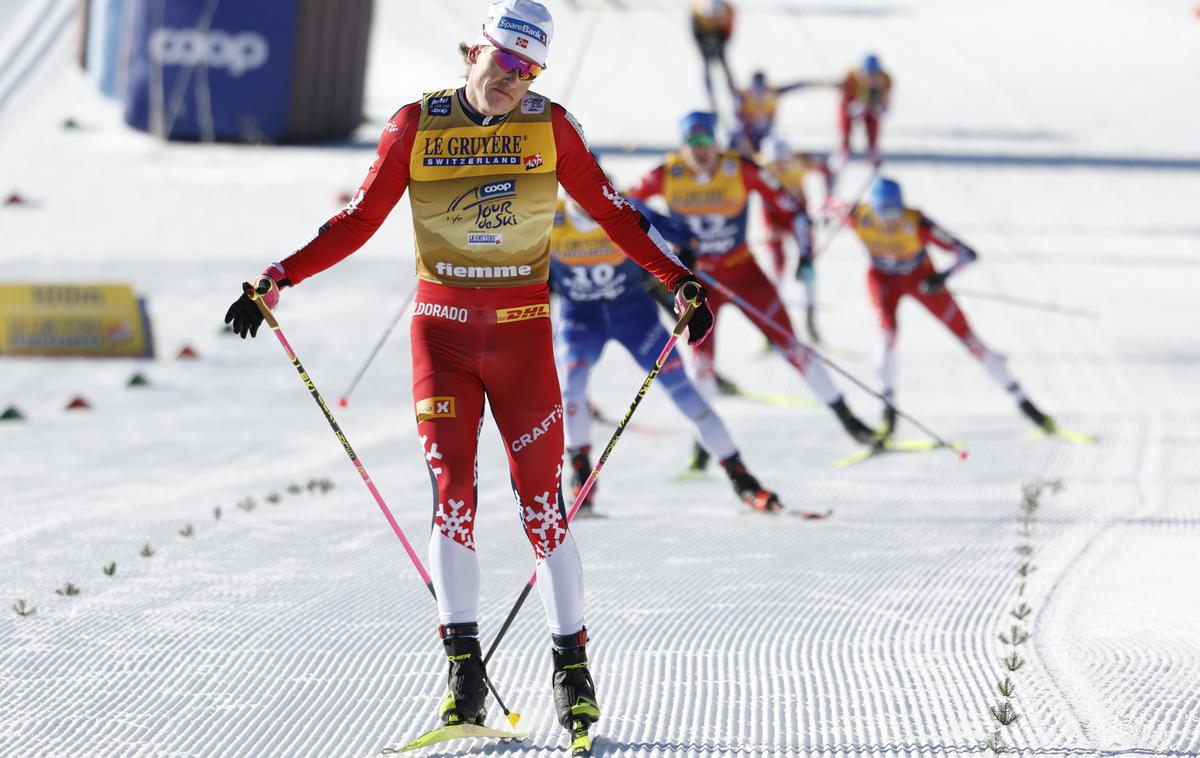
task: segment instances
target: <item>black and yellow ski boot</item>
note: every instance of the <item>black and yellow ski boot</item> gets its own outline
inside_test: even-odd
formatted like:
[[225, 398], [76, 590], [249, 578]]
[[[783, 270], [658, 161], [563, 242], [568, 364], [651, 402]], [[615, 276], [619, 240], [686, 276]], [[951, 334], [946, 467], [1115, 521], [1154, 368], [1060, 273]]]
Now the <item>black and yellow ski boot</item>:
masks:
[[871, 446], [876, 440], [876, 432], [861, 421], [848, 407], [843, 398], [839, 397], [837, 401], [829, 404], [830, 409], [834, 412], [847, 434], [858, 443]]
[[1037, 426], [1050, 435], [1054, 435], [1058, 432], [1058, 428], [1052, 418], [1045, 414], [1026, 398], [1023, 398], [1019, 404], [1019, 408], [1024, 415]]
[[439, 717], [445, 725], [468, 724], [483, 725], [486, 715], [487, 682], [479, 640], [477, 624], [460, 624], [441, 627], [443, 645], [449, 662], [448, 685], [449, 691], [439, 707]]
[[596, 698], [594, 684], [589, 671], [586, 652], [587, 634], [584, 629], [575, 634], [562, 636], [552, 635], [554, 671], [552, 681], [556, 711], [561, 725], [571, 733], [571, 755], [576, 756], [591, 756], [590, 726], [600, 718], [600, 710]]

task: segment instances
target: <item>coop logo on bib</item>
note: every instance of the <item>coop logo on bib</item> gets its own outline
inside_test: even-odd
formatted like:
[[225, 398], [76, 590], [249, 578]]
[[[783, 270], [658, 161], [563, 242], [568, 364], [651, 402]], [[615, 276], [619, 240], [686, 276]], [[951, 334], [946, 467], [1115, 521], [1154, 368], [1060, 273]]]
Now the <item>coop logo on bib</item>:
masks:
[[418, 423], [437, 418], [455, 418], [455, 396], [435, 396], [416, 401], [415, 406]]

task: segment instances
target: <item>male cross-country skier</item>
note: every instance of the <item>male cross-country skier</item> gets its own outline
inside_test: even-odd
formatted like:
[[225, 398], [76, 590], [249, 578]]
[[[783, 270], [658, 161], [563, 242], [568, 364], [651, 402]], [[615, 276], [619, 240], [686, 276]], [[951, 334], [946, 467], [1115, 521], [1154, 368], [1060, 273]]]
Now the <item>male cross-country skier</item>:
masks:
[[[860, 443], [870, 444], [876, 433], [851, 412], [818, 356], [795, 339], [788, 313], [773, 284], [757, 264], [746, 241], [749, 192], [757, 192], [772, 213], [795, 219], [797, 237], [805, 233], [797, 202], [762, 169], [733, 150], [721, 151], [716, 146], [716, 114], [696, 111], [688, 114], [679, 122], [683, 144], [679, 152], [669, 154], [664, 163], [645, 175], [629, 194], [642, 202], [661, 195], [673, 218], [685, 222], [700, 239], [696, 267], [747, 301], [761, 316], [742, 308], [746, 315], [800, 373], [817, 397], [831, 408], [848, 434]], [[715, 334], [694, 350], [696, 375], [702, 391], [711, 402], [716, 393]], [[715, 316], [720, 307], [731, 299], [716, 289], [709, 293], [709, 304]], [[706, 452], [698, 445], [694, 452], [693, 468], [703, 468], [707, 461]]]
[[[621, 343], [644, 370], [650, 371], [670, 335], [659, 321], [657, 306], [644, 285], [644, 273], [576, 201], [568, 199], [559, 201], [551, 237], [551, 281], [554, 292], [560, 296], [560, 321], [556, 335], [565, 410], [566, 441], [571, 464], [573, 495], [578, 493], [591, 472], [591, 420], [587, 391], [590, 374], [610, 339]], [[722, 419], [690, 383], [681, 358], [675, 354], [657, 375], [675, 405], [691, 422], [705, 449], [719, 460], [740, 499], [758, 511], [774, 511], [782, 508], [776, 494], [764, 488], [745, 466]], [[685, 245], [694, 238], [687, 227], [643, 207], [643, 213], [671, 244]], [[585, 504], [590, 509], [594, 486]]]
[[705, 87], [713, 110], [717, 110], [716, 99], [712, 80], [711, 67], [715, 63], [721, 67], [731, 97], [736, 97], [737, 89], [726, 56], [726, 48], [732, 36], [734, 21], [734, 8], [724, 0], [693, 0], [691, 12], [691, 26], [693, 35], [702, 57]]
[[772, 131], [778, 106], [778, 100], [781, 95], [814, 85], [829, 86], [823, 83], [798, 81], [782, 85], [769, 85], [765, 74], [762, 70], [752, 73], [750, 85], [737, 93], [735, 113], [739, 129], [734, 136], [733, 145], [749, 158], [760, 150], [764, 139]]
[[[399, 110], [386, 124], [375, 160], [352, 203], [323, 226], [318, 235], [283, 261], [269, 265], [257, 284], [274, 283], [264, 299], [273, 307], [283, 288], [296, 285], [342, 260], [364, 244], [408, 190], [413, 218], [418, 282], [410, 331], [417, 430], [433, 486], [434, 516], [429, 555], [451, 690], [439, 709], [445, 724], [483, 724], [487, 688], [478, 635], [479, 566], [474, 541], [476, 448], [486, 398], [507, 450], [511, 479], [525, 531], [535, 553], [538, 581], [552, 638], [554, 700], [559, 721], [580, 741], [600, 714], [587, 661], [581, 559], [568, 525], [559, 487], [563, 456], [562, 405], [553, 352], [548, 287], [549, 245], [560, 183], [629, 255], [674, 293], [678, 311], [697, 303], [689, 328], [689, 343], [701, 342], [713, 325], [704, 290], [657, 233], [613, 186], [590, 154], [578, 123], [560, 106], [528, 89], [545, 67], [554, 24], [546, 7], [534, 0], [495, 0], [475, 42], [459, 45], [468, 69], [465, 86], [432, 92]], [[242, 296], [226, 316], [240, 335], [255, 332], [262, 321], [253, 302]]]
[[767, 242], [775, 269], [776, 281], [782, 281], [786, 264], [785, 242], [789, 238], [795, 239], [799, 252], [796, 275], [805, 288], [807, 333], [812, 341], [820, 342], [815, 316], [816, 298], [816, 283], [812, 227], [808, 207], [805, 180], [814, 172], [821, 174], [826, 199], [832, 196], [833, 174], [824, 156], [794, 151], [784, 139], [769, 136], [764, 142], [758, 156], [760, 165], [797, 201], [799, 209], [794, 216], [774, 213], [764, 204], [763, 218], [767, 231]]
[[[983, 344], [972, 330], [954, 298], [944, 285], [949, 278], [977, 259], [977, 253], [943, 229], [921, 212], [904, 204], [900, 185], [892, 179], [880, 177], [870, 186], [866, 201], [849, 208], [845, 220], [855, 231], [869, 253], [868, 289], [884, 335], [879, 364], [880, 378], [886, 403], [881, 438], [890, 437], [896, 422], [894, 403], [897, 366], [896, 349], [898, 327], [897, 308], [902, 297], [912, 296], [947, 327], [983, 366], [994, 381], [1009, 392], [1023, 413], [1036, 425], [1050, 433], [1056, 430], [1054, 422], [1031, 402], [1008, 370], [1006, 359]], [[936, 271], [927, 250], [929, 244], [951, 251], [957, 256], [954, 265], [940, 271]]]
[[842, 81], [842, 93], [839, 109], [839, 126], [841, 134], [841, 146], [840, 157], [843, 162], [849, 157], [851, 133], [854, 122], [861, 119], [867, 135], [867, 158], [872, 165], [878, 166], [881, 160], [878, 145], [880, 122], [890, 105], [892, 82], [891, 76], [884, 70], [875, 54], [868, 54], [860, 67], [850, 71]]

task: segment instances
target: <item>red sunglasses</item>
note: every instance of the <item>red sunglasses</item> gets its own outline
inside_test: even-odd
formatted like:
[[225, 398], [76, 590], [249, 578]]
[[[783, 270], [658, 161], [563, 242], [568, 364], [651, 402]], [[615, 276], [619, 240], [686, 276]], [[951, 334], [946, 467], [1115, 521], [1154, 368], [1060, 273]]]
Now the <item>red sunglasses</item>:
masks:
[[485, 33], [482, 34], [494, 47], [493, 57], [498, 66], [507, 72], [516, 71], [520, 80], [531, 81], [541, 74], [546, 67], [523, 58], [502, 48], [498, 42]]

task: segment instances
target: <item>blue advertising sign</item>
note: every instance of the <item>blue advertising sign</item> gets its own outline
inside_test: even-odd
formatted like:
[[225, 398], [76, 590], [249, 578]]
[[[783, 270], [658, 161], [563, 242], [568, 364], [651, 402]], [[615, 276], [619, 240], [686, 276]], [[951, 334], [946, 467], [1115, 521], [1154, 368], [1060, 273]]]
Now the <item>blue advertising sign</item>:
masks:
[[129, 0], [128, 65], [124, 101], [126, 122], [134, 127], [157, 132], [170, 139], [227, 139], [253, 141], [280, 139], [288, 129], [294, 51], [299, 0], [262, 0], [220, 3], [208, 24], [205, 13], [215, 4], [207, 0]]

